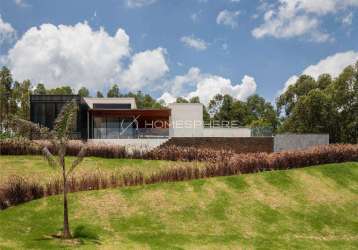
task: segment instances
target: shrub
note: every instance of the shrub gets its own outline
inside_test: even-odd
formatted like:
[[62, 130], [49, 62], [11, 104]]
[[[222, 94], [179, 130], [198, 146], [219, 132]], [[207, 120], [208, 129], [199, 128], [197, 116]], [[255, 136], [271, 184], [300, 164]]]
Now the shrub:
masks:
[[[23, 138], [18, 138], [14, 139], [8, 139], [0, 140], [0, 155], [42, 155], [42, 149], [45, 145], [51, 153], [56, 154], [55, 150], [50, 142], [43, 140], [33, 141]], [[126, 152], [125, 147], [117, 145], [95, 144], [88, 144], [86, 156], [92, 156], [108, 158], [124, 158], [129, 156]], [[71, 156], [76, 156], [84, 145], [83, 141], [70, 141], [66, 149], [66, 153]]]
[[166, 146], [164, 147], [160, 147], [153, 150], [147, 153], [143, 157], [146, 159], [162, 160], [179, 161], [196, 161], [215, 162], [223, 159], [227, 159], [235, 154], [231, 151], [225, 150], [215, 150], [207, 148], [188, 147], [178, 146]]
[[88, 225], [80, 225], [75, 228], [73, 236], [75, 237], [73, 238], [79, 238], [93, 240], [99, 240], [99, 237], [96, 231], [96, 228], [92, 227]]
[[[205, 151], [197, 151], [198, 155], [192, 154], [188, 148], [181, 152], [175, 147], [172, 154], [168, 149], [166, 157], [170, 156], [176, 159], [202, 159], [205, 154], [209, 155], [209, 162], [203, 167], [177, 167], [151, 174], [150, 176], [145, 176], [140, 172], [135, 172], [123, 174], [106, 174], [99, 172], [91, 174], [86, 174], [79, 177], [71, 177], [68, 181], [68, 191], [73, 192], [91, 190], [158, 183], [161, 182], [171, 182], [213, 177], [234, 175], [252, 173], [264, 171], [279, 170], [304, 167], [314, 165], [352, 161], [358, 161], [358, 145], [326, 145], [299, 151], [289, 151], [267, 154], [269, 153], [234, 154], [226, 152], [218, 152], [215, 156]], [[61, 179], [55, 179], [44, 185], [29, 182], [19, 177], [12, 177], [0, 190], [0, 209], [4, 209], [10, 206], [45, 196], [56, 195], [62, 193], [62, 188]], [[160, 157], [156, 153], [155, 157]]]
[[3, 209], [9, 206], [15, 205], [26, 202], [31, 200], [40, 198], [44, 196], [44, 189], [42, 185], [34, 183], [29, 183], [23, 178], [17, 176], [13, 176], [8, 181], [0, 191], [0, 206]]
[[[204, 161], [211, 162], [231, 156], [235, 153], [229, 151], [221, 150], [219, 151], [211, 149], [204, 149], [192, 147], [169, 146], [157, 148], [148, 152], [138, 149], [128, 152], [124, 146], [100, 143], [89, 143], [87, 146], [86, 156], [90, 156], [108, 158], [133, 158], [138, 159], [159, 160], [182, 161]], [[46, 146], [52, 154], [56, 154], [55, 150], [50, 142], [44, 140], [32, 141], [22, 138], [18, 138], [14, 139], [10, 139], [0, 140], [0, 155], [42, 155], [42, 147]], [[83, 145], [83, 141], [70, 141], [66, 149], [67, 155], [76, 156], [79, 152]]]

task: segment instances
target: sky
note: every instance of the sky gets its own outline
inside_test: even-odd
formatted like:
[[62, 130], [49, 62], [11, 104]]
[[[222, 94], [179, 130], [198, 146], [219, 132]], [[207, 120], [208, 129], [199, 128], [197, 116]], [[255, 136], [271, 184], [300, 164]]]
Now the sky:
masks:
[[258, 94], [273, 102], [278, 95], [302, 74], [309, 74], [316, 78], [323, 73], [329, 73], [336, 77], [342, 69], [358, 60], [358, 0], [139, 0], [0, 0], [0, 66], [5, 65], [11, 69], [14, 79], [21, 81], [29, 78], [35, 86], [40, 81], [50, 88], [62, 85], [69, 85], [76, 90], [83, 86], [87, 87], [93, 95], [97, 90], [106, 92], [111, 85], [118, 84], [122, 92], [141, 90], [169, 103], [179, 96], [187, 98], [198, 96], [205, 105], [216, 93], [229, 94], [242, 101], [252, 94]]

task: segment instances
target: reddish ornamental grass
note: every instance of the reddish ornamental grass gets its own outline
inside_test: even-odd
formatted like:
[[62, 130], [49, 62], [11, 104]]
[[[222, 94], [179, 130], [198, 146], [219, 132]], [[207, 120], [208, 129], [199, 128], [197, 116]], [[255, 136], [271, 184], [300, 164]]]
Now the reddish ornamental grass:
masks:
[[[147, 154], [139, 155], [145, 159], [182, 160], [189, 161], [203, 161], [208, 163], [203, 167], [179, 167], [165, 170], [146, 176], [139, 172], [124, 174], [114, 174], [110, 175], [101, 173], [89, 174], [78, 177], [72, 177], [69, 181], [69, 192], [73, 192], [149, 184], [164, 182], [170, 182], [181, 181], [220, 176], [224, 176], [244, 174], [265, 171], [289, 169], [331, 163], [337, 163], [353, 161], [358, 161], [358, 145], [340, 145], [330, 145], [314, 147], [304, 150], [282, 152], [269, 154], [265, 153], [233, 154], [235, 153], [224, 151], [215, 151], [208, 149], [185, 148], [177, 147], [159, 148]], [[43, 197], [62, 193], [61, 179], [55, 179], [44, 185], [42, 184], [30, 182], [20, 177], [14, 177], [0, 187], [0, 209]], [[93, 146], [91, 153], [98, 154], [94, 156], [124, 157], [129, 156], [117, 147], [109, 146], [99, 147]], [[10, 145], [19, 151], [15, 152], [38, 152], [37, 149], [30, 147], [25, 150], [21, 147]], [[75, 152], [76, 148], [74, 143], [70, 148], [71, 152]]]

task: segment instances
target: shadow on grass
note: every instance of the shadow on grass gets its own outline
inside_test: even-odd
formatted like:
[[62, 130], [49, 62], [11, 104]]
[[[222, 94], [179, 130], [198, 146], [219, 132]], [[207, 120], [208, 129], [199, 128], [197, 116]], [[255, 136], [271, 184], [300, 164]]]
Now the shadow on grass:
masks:
[[35, 239], [35, 241], [42, 242], [48, 242], [55, 241], [60, 244], [76, 246], [80, 245], [93, 244], [99, 245], [101, 244], [99, 235], [97, 234], [98, 229], [94, 226], [87, 224], [81, 224], [77, 226], [76, 226], [73, 232], [72, 238], [68, 239], [63, 239], [62, 236], [62, 230], [59, 230], [58, 233], [51, 235], [44, 235], [43, 237]]

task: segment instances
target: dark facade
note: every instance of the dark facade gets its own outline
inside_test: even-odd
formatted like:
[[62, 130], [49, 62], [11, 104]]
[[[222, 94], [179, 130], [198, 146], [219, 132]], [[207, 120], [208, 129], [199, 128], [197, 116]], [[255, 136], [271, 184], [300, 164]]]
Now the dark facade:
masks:
[[[77, 103], [78, 107], [77, 121], [75, 129], [73, 132], [73, 139], [123, 139], [147, 137], [169, 137], [169, 123], [170, 109], [132, 109], [131, 103], [116, 103], [114, 99], [111, 103], [102, 102], [107, 98], [92, 100], [93, 104], [88, 104], [88, 98], [82, 98], [77, 95], [30, 95], [30, 118], [32, 122], [45, 126], [52, 129], [56, 118], [65, 104], [73, 100]], [[36, 138], [35, 134], [32, 138]]]
[[76, 95], [30, 95], [30, 120], [35, 123], [45, 126], [51, 129], [53, 128], [55, 119], [61, 111], [62, 107], [67, 103], [73, 100], [78, 104], [78, 108], [77, 121], [75, 129], [73, 133], [73, 139], [83, 139], [87, 133], [86, 117], [84, 117], [86, 106], [82, 104], [80, 96]]

